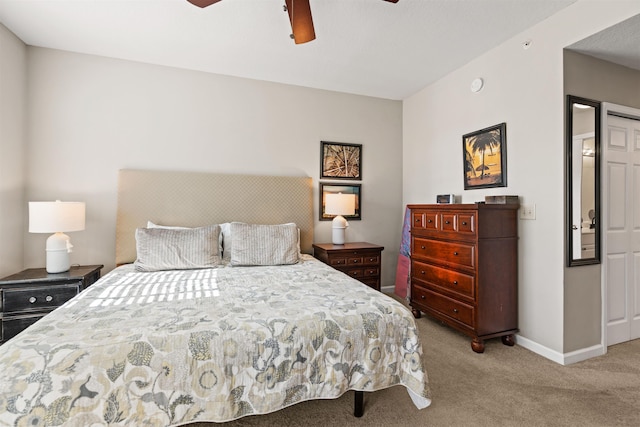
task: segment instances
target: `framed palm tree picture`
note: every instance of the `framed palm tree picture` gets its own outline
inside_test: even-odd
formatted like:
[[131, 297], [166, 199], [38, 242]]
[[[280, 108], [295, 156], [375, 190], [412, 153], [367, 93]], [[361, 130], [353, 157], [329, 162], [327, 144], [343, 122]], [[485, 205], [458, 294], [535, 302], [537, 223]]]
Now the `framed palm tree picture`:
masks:
[[464, 190], [472, 189], [498, 187], [507, 187], [506, 138], [506, 122], [464, 135], [463, 137]]

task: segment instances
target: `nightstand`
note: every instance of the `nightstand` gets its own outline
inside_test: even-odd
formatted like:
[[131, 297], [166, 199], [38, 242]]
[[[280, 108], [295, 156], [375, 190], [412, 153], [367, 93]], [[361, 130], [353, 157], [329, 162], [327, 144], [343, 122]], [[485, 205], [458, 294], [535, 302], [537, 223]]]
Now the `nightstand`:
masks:
[[323, 243], [313, 244], [314, 252], [314, 257], [379, 291], [381, 286], [381, 253], [384, 247], [366, 242], [350, 242], [340, 245], [329, 243]]
[[74, 266], [67, 272], [52, 274], [47, 273], [45, 268], [28, 269], [16, 274], [0, 279], [0, 344], [13, 337], [45, 315], [66, 302], [95, 282], [100, 278], [103, 265], [92, 265], [88, 266]]

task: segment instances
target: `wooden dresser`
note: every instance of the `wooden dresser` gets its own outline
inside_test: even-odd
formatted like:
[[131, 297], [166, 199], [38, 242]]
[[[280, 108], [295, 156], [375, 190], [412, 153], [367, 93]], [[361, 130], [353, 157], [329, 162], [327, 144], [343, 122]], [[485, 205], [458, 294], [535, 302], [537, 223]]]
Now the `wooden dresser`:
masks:
[[321, 261], [341, 271], [379, 291], [381, 287], [381, 253], [385, 247], [365, 242], [349, 242], [341, 245], [329, 243], [323, 243], [313, 244], [314, 256]]
[[503, 344], [512, 346], [517, 330], [518, 308], [517, 285], [518, 269], [517, 204], [479, 204], [466, 204], [408, 205], [412, 215], [411, 238], [411, 295], [410, 304], [415, 317], [419, 318], [422, 311], [473, 338], [470, 347], [479, 354], [484, 351], [484, 340], [501, 336]]

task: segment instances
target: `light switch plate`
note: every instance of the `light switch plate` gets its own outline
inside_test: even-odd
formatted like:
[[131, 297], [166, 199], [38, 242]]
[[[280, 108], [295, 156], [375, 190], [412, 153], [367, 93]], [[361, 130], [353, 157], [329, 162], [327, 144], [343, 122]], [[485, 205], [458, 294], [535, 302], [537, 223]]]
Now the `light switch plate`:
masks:
[[525, 220], [535, 220], [536, 216], [536, 213], [535, 204], [526, 205], [524, 204], [520, 206], [520, 219]]

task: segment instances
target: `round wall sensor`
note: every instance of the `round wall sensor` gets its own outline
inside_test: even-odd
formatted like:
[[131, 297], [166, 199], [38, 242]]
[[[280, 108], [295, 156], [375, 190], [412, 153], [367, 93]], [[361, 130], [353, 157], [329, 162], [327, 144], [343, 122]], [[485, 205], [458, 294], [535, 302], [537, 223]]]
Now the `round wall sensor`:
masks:
[[480, 91], [482, 89], [483, 85], [483, 81], [481, 78], [477, 78], [473, 80], [470, 87], [472, 92], [476, 93]]

